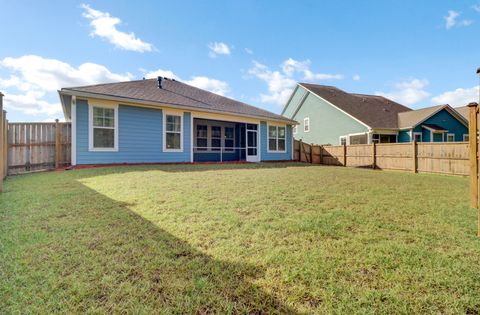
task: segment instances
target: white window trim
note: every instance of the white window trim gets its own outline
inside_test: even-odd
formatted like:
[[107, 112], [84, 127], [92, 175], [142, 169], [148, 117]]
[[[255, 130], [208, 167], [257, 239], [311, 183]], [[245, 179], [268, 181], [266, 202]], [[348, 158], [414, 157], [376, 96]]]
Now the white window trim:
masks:
[[[267, 123], [267, 152], [270, 153], [286, 153], [287, 149], [287, 127], [286, 125], [282, 125], [270, 124]], [[271, 127], [275, 127], [277, 128], [276, 145], [277, 150], [270, 150], [269, 145], [269, 139], [270, 141], [269, 132], [269, 128]], [[285, 128], [285, 138], [284, 136], [285, 144], [285, 149], [283, 150], [278, 150], [278, 143], [279, 137], [278, 128], [281, 127]]]
[[346, 145], [350, 144], [348, 142], [349, 136], [340, 136], [339, 139], [339, 145], [342, 145], [342, 139], [345, 139], [345, 145]]
[[470, 140], [466, 140], [466, 137], [469, 137], [469, 134], [463, 134], [463, 141], [465, 142]]
[[[304, 120], [304, 132], [309, 132], [310, 130], [310, 121], [309, 117], [305, 117]], [[306, 122], [308, 122], [308, 124], [307, 124]], [[307, 127], [306, 129], [307, 126], [308, 125], [308, 129]]]
[[[89, 120], [89, 152], [118, 152], [119, 145], [118, 142], [118, 137], [119, 131], [118, 124], [118, 104], [111, 105], [103, 104], [89, 104], [89, 114], [88, 112], [89, 117], [88, 122]], [[102, 108], [114, 109], [114, 148], [94, 148], [93, 143], [93, 132], [94, 128], [93, 123], [93, 107]]]
[[423, 136], [422, 132], [413, 132], [412, 141], [412, 143], [415, 139], [415, 135], [420, 135], [420, 141], [417, 142], [423, 142]]
[[[183, 120], [184, 116], [184, 112], [173, 111], [169, 111], [163, 110], [163, 152], [183, 152], [184, 125]], [[168, 115], [175, 116], [179, 116], [180, 118], [180, 124], [181, 128], [180, 135], [180, 149], [170, 149], [166, 148], [166, 132], [167, 134], [166, 127], [166, 116]]]
[[292, 128], [292, 130], [293, 134], [297, 134], [298, 132], [298, 125], [294, 125]]
[[[453, 133], [447, 133], [446, 140], [446, 142], [455, 142], [455, 134]], [[448, 140], [449, 136], [453, 136], [453, 141], [450, 141]]]

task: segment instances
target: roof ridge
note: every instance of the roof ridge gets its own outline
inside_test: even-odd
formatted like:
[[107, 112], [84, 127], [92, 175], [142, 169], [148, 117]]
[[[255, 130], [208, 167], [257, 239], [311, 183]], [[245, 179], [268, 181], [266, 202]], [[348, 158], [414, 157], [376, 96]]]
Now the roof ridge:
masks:
[[[283, 118], [284, 116], [274, 113], [258, 107], [251, 105], [248, 104], [241, 101], [235, 100], [229, 97], [222, 95], [217, 94], [207, 90], [202, 89], [178, 80], [169, 80], [169, 81], [183, 84], [195, 89], [215, 95], [215, 96], [227, 99], [231, 101], [237, 102], [248, 107], [253, 108], [257, 110], [260, 110], [266, 113], [275, 115]], [[171, 91], [168, 90], [164, 88], [164, 90], [166, 90], [170, 92], [181, 96], [186, 97], [191, 99], [202, 103], [206, 105], [210, 105], [209, 104], [195, 98], [178, 93]]]
[[157, 80], [156, 78], [152, 78], [148, 79], [144, 78], [142, 79], [135, 80], [121, 81], [111, 82], [95, 84], [78, 86], [74, 86], [62, 88], [63, 89], [71, 89], [82, 88], [93, 87], [109, 85], [114, 84], [126, 83], [130, 83], [142, 81]]

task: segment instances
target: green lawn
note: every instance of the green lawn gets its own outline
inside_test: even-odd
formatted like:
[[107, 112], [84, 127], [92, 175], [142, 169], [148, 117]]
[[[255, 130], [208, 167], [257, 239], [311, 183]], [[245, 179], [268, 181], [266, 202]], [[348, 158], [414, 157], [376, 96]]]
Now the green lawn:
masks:
[[0, 199], [0, 313], [44, 314], [49, 313], [133, 313], [196, 314], [323, 313], [480, 313], [480, 240], [476, 236], [476, 212], [468, 207], [468, 178], [293, 164], [224, 165], [180, 165], [103, 168], [33, 174], [7, 178]]

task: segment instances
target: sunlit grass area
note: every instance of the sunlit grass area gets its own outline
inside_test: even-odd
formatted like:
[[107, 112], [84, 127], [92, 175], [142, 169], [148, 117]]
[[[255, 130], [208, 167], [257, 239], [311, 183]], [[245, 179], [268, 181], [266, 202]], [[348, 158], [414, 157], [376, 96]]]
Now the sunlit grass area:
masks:
[[205, 313], [237, 314], [280, 313], [296, 314], [311, 313], [480, 313], [480, 241], [476, 236], [476, 212], [468, 207], [468, 178], [306, 165], [291, 163], [237, 165], [177, 165], [104, 168], [34, 174], [7, 178], [0, 199], [0, 313], [162, 313], [166, 314]]

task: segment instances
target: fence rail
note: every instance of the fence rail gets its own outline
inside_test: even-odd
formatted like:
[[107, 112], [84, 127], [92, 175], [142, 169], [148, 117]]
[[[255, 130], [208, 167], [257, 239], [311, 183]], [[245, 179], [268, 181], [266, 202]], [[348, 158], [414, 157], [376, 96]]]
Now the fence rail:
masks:
[[8, 175], [12, 175], [55, 168], [65, 166], [70, 164], [71, 154], [71, 127], [70, 123], [62, 123], [58, 122], [52, 123], [8, 123]]
[[367, 144], [353, 145], [325, 146], [305, 143], [295, 140], [294, 145], [294, 160], [316, 164], [343, 166], [392, 170], [397, 170], [427, 173], [434, 173], [454, 175], [462, 175], [467, 176], [470, 172], [468, 142], [417, 143]]

